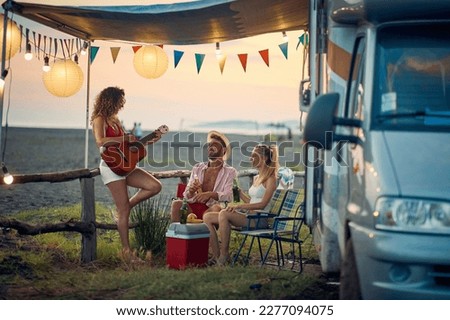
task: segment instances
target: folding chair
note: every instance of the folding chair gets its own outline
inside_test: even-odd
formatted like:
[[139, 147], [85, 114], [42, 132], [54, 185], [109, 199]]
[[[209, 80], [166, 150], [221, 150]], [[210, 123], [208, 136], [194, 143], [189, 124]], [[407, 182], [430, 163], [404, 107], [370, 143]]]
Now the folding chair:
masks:
[[[252, 237], [252, 244], [256, 238], [259, 248], [261, 260], [261, 265], [268, 264], [267, 259], [274, 243], [276, 246], [277, 267], [281, 267], [285, 264], [282, 244], [285, 242], [290, 243], [294, 246], [298, 245], [299, 254], [298, 258], [300, 266], [299, 272], [301, 272], [303, 267], [301, 245], [302, 241], [300, 238], [300, 230], [304, 222], [303, 209], [304, 195], [303, 190], [288, 190], [279, 214], [274, 219], [274, 223], [271, 228], [251, 230], [246, 230], [239, 232], [245, 236], [245, 241], [248, 236]], [[262, 253], [261, 239], [269, 239], [270, 243], [265, 254]], [[293, 258], [292, 256], [293, 262], [291, 267], [292, 271], [296, 262], [295, 248], [292, 250]], [[247, 259], [250, 252], [248, 252]]]
[[[253, 230], [260, 228], [259, 224], [262, 219], [270, 219], [278, 216], [283, 206], [288, 194], [288, 190], [280, 189], [276, 189], [269, 203], [267, 211], [263, 210], [255, 210], [256, 214], [250, 215], [248, 217], [247, 226], [240, 228], [233, 228], [233, 230], [237, 231], [245, 236], [239, 247], [233, 259], [232, 265], [236, 263], [245, 244], [248, 236], [244, 231], [248, 231]], [[254, 238], [252, 238], [249, 249], [246, 256], [246, 260], [247, 262], [254, 242]], [[263, 255], [260, 247], [260, 255], [262, 261]]]

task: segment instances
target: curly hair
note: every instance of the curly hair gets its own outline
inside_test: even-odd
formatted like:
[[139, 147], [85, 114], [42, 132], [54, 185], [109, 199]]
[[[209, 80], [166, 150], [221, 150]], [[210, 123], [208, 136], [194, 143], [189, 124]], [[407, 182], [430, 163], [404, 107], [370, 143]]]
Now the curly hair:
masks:
[[91, 116], [91, 123], [97, 116], [101, 116], [108, 120], [112, 116], [118, 113], [119, 110], [123, 108], [126, 101], [125, 96], [124, 90], [118, 87], [107, 87], [100, 92], [97, 96], [94, 103], [94, 109]]

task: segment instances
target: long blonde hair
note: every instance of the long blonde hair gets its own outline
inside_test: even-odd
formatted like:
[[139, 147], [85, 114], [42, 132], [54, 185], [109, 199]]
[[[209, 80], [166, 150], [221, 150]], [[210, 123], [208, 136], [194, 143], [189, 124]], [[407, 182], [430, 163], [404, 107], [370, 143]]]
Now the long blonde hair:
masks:
[[261, 185], [268, 179], [272, 176], [277, 177], [279, 165], [278, 160], [278, 149], [276, 145], [269, 145], [260, 144], [255, 147], [255, 151], [259, 153], [264, 159], [265, 166], [260, 170], [258, 180]]
[[91, 123], [95, 118], [99, 116], [103, 117], [106, 121], [111, 118], [119, 112], [119, 110], [123, 108], [126, 101], [125, 96], [124, 90], [118, 87], [107, 87], [100, 92], [96, 97], [94, 104], [94, 109], [91, 116]]

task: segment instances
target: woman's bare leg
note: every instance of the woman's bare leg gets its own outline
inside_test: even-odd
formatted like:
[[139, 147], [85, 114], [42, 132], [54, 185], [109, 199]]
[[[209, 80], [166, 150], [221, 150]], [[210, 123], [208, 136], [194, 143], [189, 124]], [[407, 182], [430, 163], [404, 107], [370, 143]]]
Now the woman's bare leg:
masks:
[[231, 225], [238, 226], [244, 226], [247, 224], [247, 220], [246, 216], [238, 213], [234, 211], [230, 211], [223, 209], [225, 210], [220, 211], [219, 216], [219, 225], [220, 243], [221, 241], [220, 250], [220, 256], [218, 260], [219, 264], [224, 264], [230, 257], [229, 248], [231, 232]]
[[140, 189], [137, 193], [129, 199], [130, 208], [132, 208], [139, 203], [152, 197], [160, 192], [162, 188], [161, 182], [146, 171], [140, 168], [136, 168], [127, 176], [126, 181], [127, 185]]
[[129, 202], [127, 185], [125, 180], [116, 181], [106, 184], [110, 191], [116, 206], [118, 216], [117, 225], [118, 230], [123, 250], [124, 251], [130, 251], [129, 236], [129, 217], [131, 208]]

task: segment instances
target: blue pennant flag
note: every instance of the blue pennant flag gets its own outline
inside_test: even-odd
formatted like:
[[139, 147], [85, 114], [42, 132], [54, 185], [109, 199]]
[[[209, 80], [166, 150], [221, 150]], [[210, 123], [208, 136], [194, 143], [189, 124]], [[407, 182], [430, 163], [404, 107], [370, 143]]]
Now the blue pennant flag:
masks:
[[179, 62], [184, 54], [184, 52], [182, 51], [174, 50], [174, 68], [176, 68]]
[[197, 68], [197, 73], [199, 74], [201, 68], [205, 57], [205, 54], [200, 54], [196, 53], [195, 56]]

